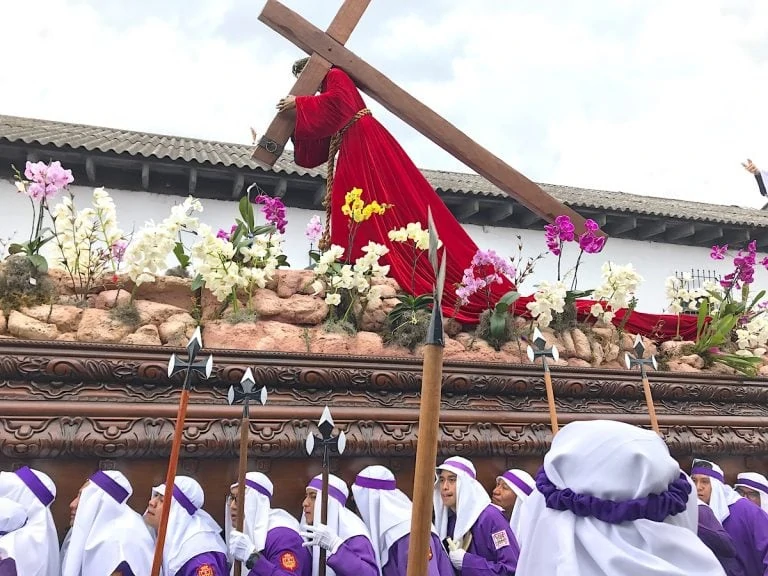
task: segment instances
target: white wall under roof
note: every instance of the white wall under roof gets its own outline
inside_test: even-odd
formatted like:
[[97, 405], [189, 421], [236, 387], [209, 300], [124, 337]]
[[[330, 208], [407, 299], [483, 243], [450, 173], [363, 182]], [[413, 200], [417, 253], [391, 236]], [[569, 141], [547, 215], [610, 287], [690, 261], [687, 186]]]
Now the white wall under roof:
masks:
[[[654, 313], [662, 312], [666, 305], [664, 294], [664, 280], [675, 272], [693, 269], [715, 270], [722, 275], [732, 269], [731, 259], [719, 262], [709, 259], [709, 250], [705, 248], [611, 238], [602, 253], [583, 257], [579, 275], [579, 288], [595, 287], [600, 281], [600, 268], [604, 261], [610, 260], [620, 264], [631, 262], [645, 279], [638, 292], [639, 311]], [[170, 196], [141, 192], [109, 189], [115, 202], [120, 226], [124, 231], [137, 230], [148, 220], [160, 221], [168, 215], [171, 206], [184, 200], [179, 196]], [[465, 228], [481, 249], [495, 249], [501, 255], [511, 256], [516, 254], [518, 233], [523, 239], [525, 256], [535, 255], [546, 250], [543, 231], [524, 230], [485, 226], [465, 225]], [[29, 200], [17, 192], [13, 183], [7, 180], [0, 180], [0, 240], [4, 241], [12, 236], [23, 241], [29, 233], [31, 225], [31, 208]], [[288, 207], [285, 249], [292, 268], [304, 268], [308, 263], [307, 251], [310, 246], [304, 235], [305, 225], [314, 214], [324, 215], [320, 212]], [[234, 201], [202, 200], [205, 209], [200, 219], [215, 229], [229, 229], [237, 215], [237, 205]], [[534, 274], [521, 289], [524, 294], [532, 293], [538, 280], [554, 280], [556, 276], [556, 258], [549, 255], [538, 263]], [[73, 186], [77, 206], [81, 209], [90, 202], [91, 188]], [[568, 247], [563, 259], [563, 271], [574, 264], [577, 251], [573, 245]], [[757, 266], [755, 286], [768, 288], [768, 272]], [[171, 258], [168, 266], [175, 265]]]

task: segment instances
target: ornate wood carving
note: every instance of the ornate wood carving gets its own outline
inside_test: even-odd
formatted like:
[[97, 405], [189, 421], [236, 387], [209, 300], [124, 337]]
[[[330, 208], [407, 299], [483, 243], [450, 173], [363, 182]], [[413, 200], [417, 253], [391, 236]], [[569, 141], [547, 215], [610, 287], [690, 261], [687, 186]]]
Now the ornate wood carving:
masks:
[[[79, 457], [136, 459], [162, 457], [169, 451], [178, 392], [167, 377], [168, 348], [7, 340], [0, 341], [0, 454], [11, 459]], [[225, 394], [230, 384], [239, 381], [245, 369], [251, 366], [257, 386], [268, 386], [270, 402], [252, 420], [251, 453], [264, 458], [302, 457], [304, 439], [326, 403], [334, 406], [334, 416], [349, 436], [345, 457], [397, 457], [415, 454], [421, 369], [419, 360], [266, 353], [215, 350], [214, 377], [193, 389], [182, 454], [191, 458], [234, 458], [237, 452], [239, 408], [227, 405]], [[445, 363], [440, 453], [490, 457], [539, 456], [547, 450], [549, 437], [542, 373], [535, 366], [464, 363]], [[662, 430], [672, 451], [677, 454], [758, 454], [768, 452], [768, 382], [734, 377], [655, 372], [651, 381]], [[648, 419], [638, 375], [630, 372], [552, 367], [553, 379], [562, 424], [576, 419], [608, 417], [646, 426]]]

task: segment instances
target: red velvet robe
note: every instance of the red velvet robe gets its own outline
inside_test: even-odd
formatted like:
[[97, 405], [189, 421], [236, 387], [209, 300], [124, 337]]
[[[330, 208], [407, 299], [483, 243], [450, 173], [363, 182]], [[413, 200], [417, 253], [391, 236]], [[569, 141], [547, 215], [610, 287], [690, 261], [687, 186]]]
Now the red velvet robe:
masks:
[[[388, 246], [390, 252], [381, 262], [390, 265], [390, 276], [397, 280], [403, 290], [418, 295], [433, 292], [434, 276], [426, 254], [419, 258], [413, 287], [411, 281], [413, 266], [412, 243], [391, 242], [387, 235], [390, 230], [403, 227], [412, 222], [421, 222], [422, 228], [427, 229], [427, 207], [431, 208], [438, 234], [445, 247], [447, 259], [443, 309], [446, 316], [453, 316], [456, 302], [455, 290], [478, 248], [439, 197], [435, 191], [390, 133], [372, 115], [358, 119], [345, 133], [337, 160], [332, 191], [331, 242], [346, 248], [349, 242], [349, 219], [340, 212], [347, 192], [356, 187], [363, 190], [362, 199], [368, 204], [371, 200], [394, 205], [383, 214], [360, 224], [354, 238], [351, 254], [353, 260], [361, 255], [360, 249], [371, 241]], [[294, 154], [297, 165], [312, 168], [327, 161], [330, 138], [350, 121], [366, 105], [355, 85], [346, 73], [334, 67], [327, 75], [320, 94], [315, 96], [300, 96], [296, 98], [296, 123], [294, 135]], [[481, 312], [488, 307], [485, 294], [474, 296], [455, 317], [462, 323], [476, 323]], [[491, 299], [492, 304], [513, 287], [509, 281], [492, 286]]]

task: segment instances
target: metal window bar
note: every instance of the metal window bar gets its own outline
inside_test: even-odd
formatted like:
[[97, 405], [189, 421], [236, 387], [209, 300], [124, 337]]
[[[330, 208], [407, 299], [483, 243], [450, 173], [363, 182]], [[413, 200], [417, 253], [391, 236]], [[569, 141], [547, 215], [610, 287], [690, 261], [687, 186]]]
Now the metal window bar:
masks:
[[[695, 269], [691, 268], [689, 272], [676, 271], [675, 276], [687, 290], [694, 290], [702, 288], [706, 283], [711, 282], [717, 283], [721, 279], [719, 274], [715, 270]], [[694, 310], [687, 310], [684, 306], [683, 314], [697, 314], [698, 312]]]

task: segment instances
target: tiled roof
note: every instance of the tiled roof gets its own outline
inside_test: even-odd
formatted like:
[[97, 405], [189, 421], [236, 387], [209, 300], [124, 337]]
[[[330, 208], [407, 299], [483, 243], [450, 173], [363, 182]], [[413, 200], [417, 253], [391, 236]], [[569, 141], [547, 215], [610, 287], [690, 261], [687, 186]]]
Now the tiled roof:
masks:
[[[149, 158], [190, 161], [228, 168], [262, 169], [250, 157], [252, 147], [248, 145], [211, 141], [20, 117], [0, 115], [0, 140], [113, 153]], [[754, 209], [636, 195], [624, 193], [546, 184], [541, 184], [542, 188], [561, 201], [576, 209], [583, 208], [648, 217], [657, 217], [754, 227], [768, 227], [768, 212]], [[506, 194], [480, 175], [422, 169], [423, 174], [437, 190], [462, 194], [506, 198]], [[289, 150], [275, 163], [274, 172], [324, 178], [326, 168], [308, 169], [297, 166]]]

